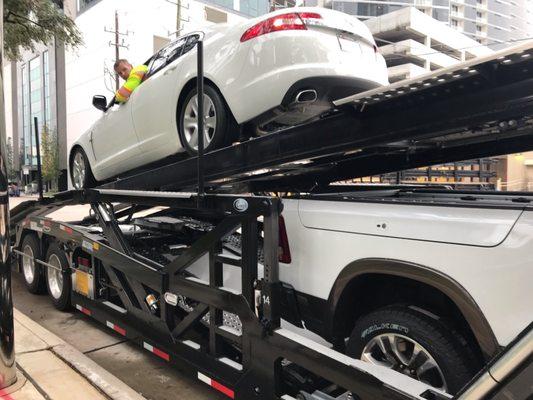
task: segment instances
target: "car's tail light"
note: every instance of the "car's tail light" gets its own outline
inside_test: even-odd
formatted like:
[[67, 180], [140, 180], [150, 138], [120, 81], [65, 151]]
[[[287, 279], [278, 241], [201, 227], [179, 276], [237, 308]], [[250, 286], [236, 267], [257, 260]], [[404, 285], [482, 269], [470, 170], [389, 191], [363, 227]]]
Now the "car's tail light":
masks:
[[291, 13], [283, 14], [272, 17], [253, 26], [246, 31], [242, 36], [240, 40], [242, 42], [249, 40], [268, 33], [287, 30], [307, 30], [306, 24], [314, 20], [320, 19], [322, 18], [320, 14], [312, 12], [304, 12], [302, 13]]
[[279, 216], [279, 238], [278, 257], [278, 261], [284, 263], [290, 264], [292, 260], [291, 259], [291, 255], [288, 238], [287, 232], [286, 230], [284, 218], [281, 216]]

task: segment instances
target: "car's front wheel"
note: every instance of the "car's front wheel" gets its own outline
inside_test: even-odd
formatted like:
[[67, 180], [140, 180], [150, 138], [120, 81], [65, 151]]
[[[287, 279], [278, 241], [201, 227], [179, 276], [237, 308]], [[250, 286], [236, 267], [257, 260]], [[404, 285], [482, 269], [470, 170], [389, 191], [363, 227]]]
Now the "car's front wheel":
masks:
[[[212, 87], [206, 84], [204, 88], [203, 114], [204, 116], [204, 151], [207, 152], [230, 144], [231, 138], [231, 115], [226, 104], [220, 94]], [[198, 103], [197, 88], [193, 87], [189, 92], [185, 98], [180, 108], [178, 115], [178, 127], [180, 140], [183, 146], [190, 155], [196, 155], [198, 151]]]
[[370, 313], [360, 318], [356, 323], [347, 344], [346, 352], [349, 356], [361, 359], [370, 363], [390, 368], [436, 388], [451, 393], [456, 393], [469, 381], [476, 371], [476, 363], [472, 354], [457, 332], [453, 331], [441, 322], [421, 312], [405, 306], [389, 306]]
[[76, 189], [80, 189], [93, 187], [96, 182], [92, 173], [90, 165], [87, 157], [85, 153], [82, 149], [78, 147], [74, 151], [71, 158], [70, 168], [72, 185]]

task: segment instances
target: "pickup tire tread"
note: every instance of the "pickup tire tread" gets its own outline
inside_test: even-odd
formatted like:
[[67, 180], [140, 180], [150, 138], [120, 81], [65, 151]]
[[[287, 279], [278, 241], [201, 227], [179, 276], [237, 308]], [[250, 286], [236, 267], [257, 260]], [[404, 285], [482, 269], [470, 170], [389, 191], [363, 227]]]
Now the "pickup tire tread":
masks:
[[450, 393], [457, 393], [473, 376], [477, 372], [478, 366], [471, 350], [466, 346], [467, 341], [456, 331], [449, 327], [440, 320], [433, 318], [426, 314], [408, 307], [395, 305], [385, 307], [374, 311], [358, 319], [347, 343], [346, 354], [359, 359], [366, 344], [375, 336], [385, 333], [397, 333], [408, 337], [416, 341], [428, 351], [438, 364], [444, 376]]

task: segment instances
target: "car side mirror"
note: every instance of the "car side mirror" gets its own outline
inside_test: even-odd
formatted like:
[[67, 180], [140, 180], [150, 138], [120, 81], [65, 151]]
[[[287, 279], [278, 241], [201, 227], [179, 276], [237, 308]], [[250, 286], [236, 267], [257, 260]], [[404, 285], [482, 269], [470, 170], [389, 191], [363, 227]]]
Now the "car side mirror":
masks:
[[92, 101], [93, 106], [98, 109], [105, 112], [107, 109], [107, 100], [105, 96], [101, 95], [94, 95]]

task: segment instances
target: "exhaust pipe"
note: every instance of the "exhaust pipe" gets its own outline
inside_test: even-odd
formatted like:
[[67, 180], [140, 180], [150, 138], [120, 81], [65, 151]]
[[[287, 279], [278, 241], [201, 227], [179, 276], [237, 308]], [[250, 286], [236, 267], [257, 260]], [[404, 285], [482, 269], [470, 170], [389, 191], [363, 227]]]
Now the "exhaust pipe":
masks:
[[311, 103], [316, 101], [318, 97], [316, 90], [312, 89], [306, 89], [308, 90], [303, 90], [297, 93], [295, 99], [295, 103], [301, 104], [302, 103]]

